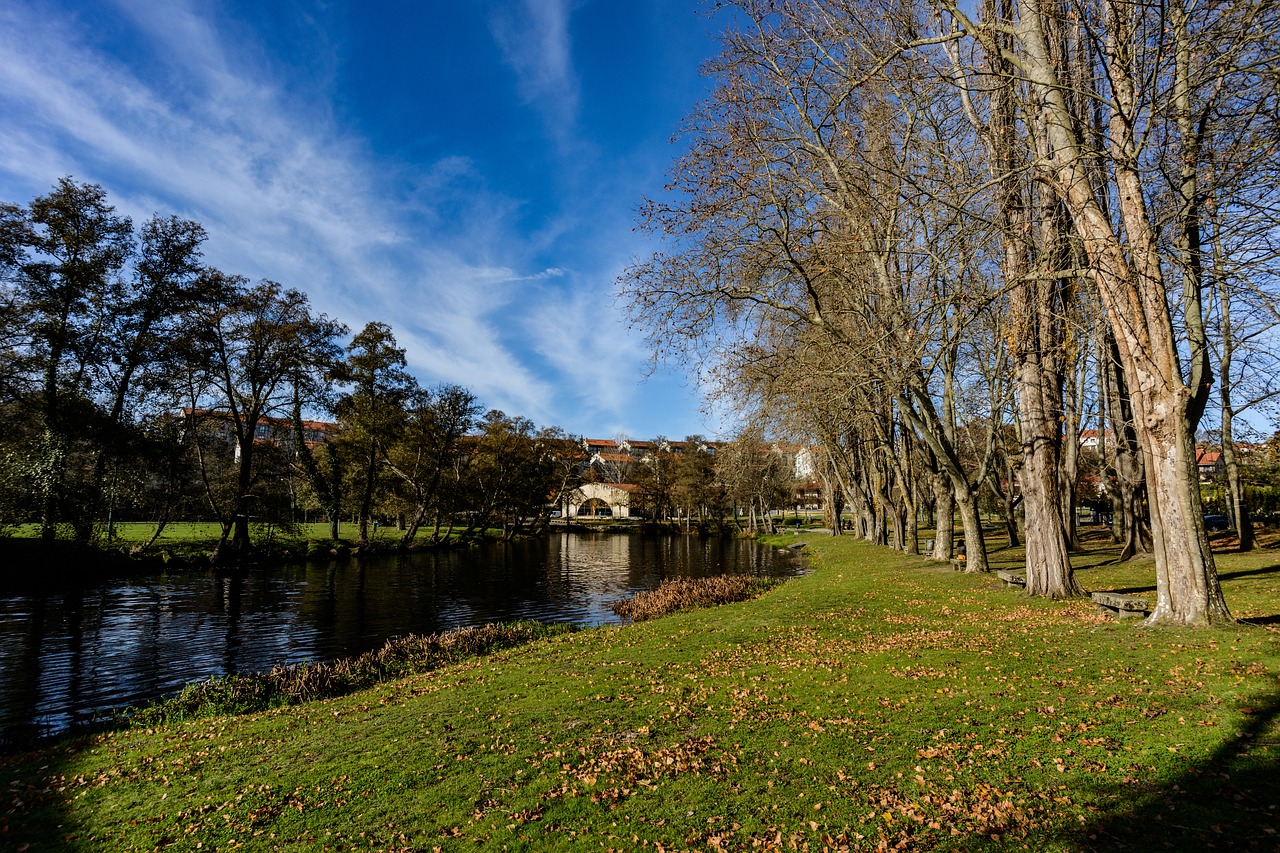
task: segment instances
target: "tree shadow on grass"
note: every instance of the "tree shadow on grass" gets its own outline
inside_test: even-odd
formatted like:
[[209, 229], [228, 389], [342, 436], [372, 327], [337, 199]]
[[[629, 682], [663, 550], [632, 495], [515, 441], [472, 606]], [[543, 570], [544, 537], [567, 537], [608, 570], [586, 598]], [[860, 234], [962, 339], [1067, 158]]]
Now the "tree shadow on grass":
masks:
[[79, 752], [92, 746], [92, 739], [69, 736], [34, 752], [0, 756], [0, 850], [28, 850], [32, 853], [44, 851], [75, 851], [81, 849], [71, 816], [66, 809], [66, 796], [58, 790], [67, 780], [62, 770], [70, 764]]
[[1280, 690], [1260, 697], [1240, 710], [1248, 715], [1244, 727], [1230, 734], [1210, 758], [1187, 767], [1177, 778], [1161, 784], [1142, 780], [1139, 769], [1132, 770], [1126, 783], [1098, 790], [1103, 801], [1114, 803], [1113, 808], [1073, 834], [1070, 840], [1085, 850], [1217, 850], [1280, 851]]
[[[1218, 577], [1220, 582], [1230, 581], [1252, 576], [1267, 575], [1280, 572], [1280, 564], [1254, 569], [1219, 573]], [[1119, 588], [1108, 591], [1124, 595], [1133, 595], [1145, 593], [1153, 593], [1157, 590], [1155, 585], [1146, 585], [1137, 587]], [[1259, 621], [1255, 617], [1254, 619], [1241, 620], [1249, 624], [1274, 624], [1273, 622]], [[1274, 617], [1261, 617], [1265, 620]]]
[[1220, 572], [1218, 576], [1221, 581], [1237, 579], [1245, 577], [1280, 573], [1280, 564], [1276, 564], [1255, 569], [1227, 572]]
[[1156, 592], [1156, 588], [1153, 584], [1148, 586], [1121, 588], [1106, 590], [1106, 591], [1122, 595], [1135, 595], [1145, 593], [1152, 593]]

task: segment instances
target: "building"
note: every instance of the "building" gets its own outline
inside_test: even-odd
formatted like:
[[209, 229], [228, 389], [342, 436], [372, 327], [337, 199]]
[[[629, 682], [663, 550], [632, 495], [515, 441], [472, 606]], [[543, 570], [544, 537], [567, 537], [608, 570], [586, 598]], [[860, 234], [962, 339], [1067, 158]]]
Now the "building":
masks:
[[[240, 451], [231, 414], [226, 411], [211, 409], [194, 409], [183, 408], [183, 416], [192, 422], [203, 435], [215, 436], [225, 441], [228, 447], [232, 448], [235, 458], [239, 459]], [[289, 453], [294, 452], [295, 436], [291, 419], [263, 416], [256, 424], [253, 441], [256, 446], [279, 447]], [[303, 440], [308, 449], [313, 449], [327, 438], [336, 433], [340, 427], [334, 423], [311, 420], [302, 420]]]
[[624, 518], [639, 517], [639, 511], [633, 512], [632, 497], [639, 488], [631, 484], [600, 483], [588, 483], [578, 487], [571, 492], [568, 499], [568, 518]]
[[1211, 482], [1220, 478], [1225, 474], [1225, 464], [1220, 451], [1212, 450], [1206, 448], [1198, 447], [1196, 451], [1196, 464], [1201, 482]]

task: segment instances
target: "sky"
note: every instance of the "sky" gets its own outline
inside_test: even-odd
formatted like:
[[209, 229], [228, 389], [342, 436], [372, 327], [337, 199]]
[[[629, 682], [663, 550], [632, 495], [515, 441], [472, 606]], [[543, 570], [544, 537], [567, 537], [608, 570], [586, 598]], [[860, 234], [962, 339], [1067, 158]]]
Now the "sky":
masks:
[[641, 199], [659, 194], [681, 143], [672, 136], [709, 88], [700, 65], [718, 50], [716, 35], [725, 25], [695, 0], [270, 0], [5, 0], [0, 5], [0, 200], [23, 204], [49, 191], [62, 175], [102, 185], [118, 210], [140, 222], [157, 213], [197, 219], [209, 232], [204, 259], [225, 272], [275, 280], [308, 293], [314, 308], [357, 330], [372, 320], [389, 323], [421, 385], [456, 383], [471, 388], [483, 405], [595, 438], [718, 435], [725, 427], [701, 411], [696, 378], [677, 368], [651, 374], [642, 335], [629, 329], [614, 284], [626, 266], [659, 248], [656, 239], [635, 229]]

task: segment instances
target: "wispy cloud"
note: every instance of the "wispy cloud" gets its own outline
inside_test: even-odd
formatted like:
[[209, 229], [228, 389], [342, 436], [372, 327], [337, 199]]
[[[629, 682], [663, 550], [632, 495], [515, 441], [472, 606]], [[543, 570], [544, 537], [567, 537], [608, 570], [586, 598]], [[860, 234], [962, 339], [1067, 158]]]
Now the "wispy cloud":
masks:
[[572, 4], [569, 0], [513, 0], [513, 4], [495, 12], [491, 20], [492, 31], [506, 62], [516, 74], [518, 89], [524, 100], [540, 110], [554, 138], [563, 144], [571, 138], [577, 118], [579, 91], [578, 77], [574, 68], [569, 24]]
[[[252, 50], [233, 53], [214, 25], [185, 4], [141, 4], [121, 2], [161, 65], [156, 80], [97, 48], [75, 24], [17, 4], [0, 13], [0, 171], [6, 197], [18, 201], [47, 189], [62, 173], [102, 183], [122, 210], [140, 217], [171, 210], [201, 220], [210, 232], [208, 259], [229, 271], [274, 278], [307, 291], [319, 308], [355, 326], [372, 319], [390, 320], [424, 379], [465, 383], [489, 403], [538, 418], [549, 416], [553, 390], [517, 353], [521, 346], [501, 316], [513, 283], [524, 277], [551, 278], [559, 272], [525, 273], [492, 262], [493, 247], [518, 243], [518, 236], [503, 230], [513, 201], [467, 187], [464, 201], [460, 184], [471, 168], [465, 157], [451, 157], [419, 170], [375, 163], [360, 141], [331, 124], [325, 107], [289, 99], [266, 69], [247, 60]], [[466, 221], [449, 223], [447, 234], [431, 232], [445, 219], [425, 206], [421, 192], [404, 204], [389, 203], [388, 174], [456, 202]]]

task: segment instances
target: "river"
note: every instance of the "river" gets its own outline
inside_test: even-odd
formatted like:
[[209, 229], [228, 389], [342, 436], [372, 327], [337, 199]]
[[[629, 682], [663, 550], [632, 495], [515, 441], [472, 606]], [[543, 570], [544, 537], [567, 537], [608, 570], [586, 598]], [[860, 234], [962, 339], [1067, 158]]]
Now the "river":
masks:
[[0, 738], [9, 741], [54, 734], [108, 715], [112, 710], [175, 694], [186, 684], [216, 675], [267, 670], [276, 664], [326, 660], [358, 654], [380, 646], [389, 637], [520, 619], [594, 626], [621, 622], [608, 605], [637, 591], [655, 588], [664, 578], [743, 573], [761, 576], [790, 576], [801, 570], [801, 560], [755, 543], [734, 538], [565, 533], [538, 540], [343, 562], [313, 563], [254, 570], [234, 575], [198, 572], [128, 578], [35, 593], [0, 593]]

